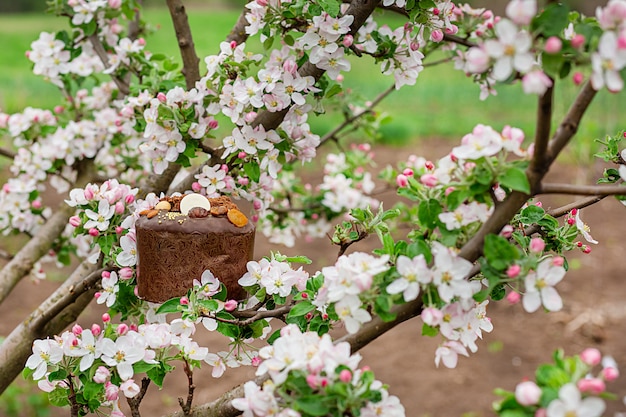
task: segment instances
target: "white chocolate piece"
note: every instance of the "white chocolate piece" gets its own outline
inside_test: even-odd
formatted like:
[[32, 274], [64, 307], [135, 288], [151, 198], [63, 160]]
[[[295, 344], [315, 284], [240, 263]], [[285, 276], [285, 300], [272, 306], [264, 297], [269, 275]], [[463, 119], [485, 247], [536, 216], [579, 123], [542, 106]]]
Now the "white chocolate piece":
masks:
[[195, 207], [200, 207], [210, 211], [211, 206], [209, 200], [204, 196], [200, 194], [191, 193], [193, 194], [188, 194], [181, 200], [180, 205], [180, 210], [182, 214], [187, 215], [190, 210]]

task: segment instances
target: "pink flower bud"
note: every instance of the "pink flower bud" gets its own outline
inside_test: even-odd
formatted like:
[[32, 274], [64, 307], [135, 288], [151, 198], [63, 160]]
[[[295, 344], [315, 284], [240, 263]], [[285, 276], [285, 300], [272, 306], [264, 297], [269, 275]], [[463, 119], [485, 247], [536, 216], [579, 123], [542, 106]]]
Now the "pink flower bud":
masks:
[[346, 34], [344, 37], [342, 42], [343, 44], [346, 48], [350, 47], [353, 43], [354, 39], [352, 35], [350, 34]]
[[117, 235], [121, 235], [122, 234], [124, 229], [120, 226], [116, 226], [115, 228], [115, 232]]
[[108, 313], [104, 313], [102, 316], [102, 320], [105, 324], [106, 323], [110, 322], [111, 318], [109, 314]]
[[112, 9], [116, 9], [120, 8], [121, 4], [122, 4], [122, 0], [108, 0], [108, 4]]
[[540, 238], [532, 238], [529, 245], [529, 250], [534, 253], [542, 253], [545, 247], [545, 242]]
[[547, 409], [543, 408], [540, 408], [535, 412], [534, 417], [547, 417]]
[[622, 32], [622, 35], [619, 36], [617, 42], [618, 49], [624, 50], [625, 48], [626, 50], [626, 32]]
[[535, 201], [535, 206], [540, 207], [542, 207], [542, 203], [541, 201], [537, 201], [536, 203]]
[[306, 380], [307, 384], [313, 389], [316, 389], [319, 385], [318, 380], [318, 376], [313, 374], [309, 374], [308, 376], [307, 374]]
[[585, 44], [586, 39], [585, 39], [584, 35], [580, 34], [577, 34], [573, 36], [571, 40], [571, 44], [573, 48], [577, 49], [581, 47]]
[[428, 307], [424, 308], [421, 314], [421, 317], [424, 323], [430, 326], [435, 326], [439, 325], [442, 321], [444, 316], [442, 311], [434, 307]]
[[579, 248], [583, 246], [583, 243], [580, 241], [579, 241], [575, 243], [578, 248], [579, 246]]
[[91, 200], [94, 198], [94, 194], [90, 187], [84, 189], [84, 196], [87, 201]]
[[244, 151], [240, 151], [238, 154], [238, 158], [241, 159], [245, 159], [247, 155]]
[[326, 387], [328, 384], [328, 379], [326, 377], [322, 377], [320, 381], [320, 386], [322, 387]]
[[545, 46], [545, 51], [550, 54], [555, 54], [561, 51], [562, 47], [562, 43], [561, 39], [555, 36], [552, 36], [547, 39]]
[[424, 167], [428, 170], [433, 170], [435, 167], [434, 163], [431, 161], [429, 160], [424, 163]]
[[323, 313], [322, 315], [322, 319], [324, 320], [328, 320], [329, 317], [327, 313]]
[[254, 367], [258, 367], [262, 361], [260, 357], [256, 356], [251, 359], [251, 365]]
[[542, 392], [535, 382], [531, 381], [525, 381], [520, 383], [516, 386], [515, 393], [515, 397], [518, 403], [524, 406], [528, 406], [538, 404], [542, 394]]
[[95, 237], [99, 236], [100, 233], [99, 233], [98, 229], [94, 228], [90, 228], [88, 232], [90, 236]]
[[407, 176], [403, 174], [399, 174], [396, 178], [396, 184], [399, 185], [397, 186], [402, 188], [408, 186], [408, 180]]
[[137, 324], [133, 323], [129, 326], [129, 329], [136, 332], [138, 329], [138, 328]]
[[225, 302], [224, 307], [225, 310], [231, 312], [229, 311], [234, 311], [237, 307], [238, 306], [238, 302], [236, 300], [230, 299]]
[[602, 357], [601, 353], [598, 349], [594, 348], [587, 348], [581, 352], [580, 357], [583, 362], [584, 363], [590, 366], [594, 366], [600, 364]]
[[145, 46], [146, 42], [144, 38], [139, 38], [137, 41], [140, 46]]
[[133, 270], [129, 267], [122, 267], [118, 272], [118, 274], [120, 278], [125, 280], [129, 279], [133, 277]]
[[336, 80], [339, 84], [340, 83], [344, 81], [344, 77], [343, 74], [338, 74]]
[[451, 187], [447, 187], [444, 193], [445, 193], [446, 197], [447, 196], [453, 192], [454, 190], [455, 192], [455, 187], [449, 186]]
[[308, 293], [304, 292], [303, 293], [302, 291], [301, 296], [303, 299], [308, 299]]
[[559, 267], [563, 266], [564, 262], [565, 261], [563, 257], [559, 256], [555, 256], [554, 258], [553, 256], [552, 263], [553, 265]]
[[230, 47], [231, 49], [235, 49], [237, 46], [237, 42], [233, 40], [233, 41], [230, 42]]
[[262, 207], [262, 202], [259, 200], [254, 200], [253, 203], [253, 208], [256, 210], [260, 210]]
[[237, 181], [238, 183], [239, 184], [243, 186], [247, 186], [249, 183], [250, 182], [248, 178], [244, 177], [239, 177]]
[[424, 185], [428, 187], [433, 187], [437, 185], [438, 181], [437, 177], [435, 175], [431, 174], [425, 174], [420, 177], [420, 182]]
[[596, 378], [585, 378], [578, 381], [577, 384], [578, 387], [581, 392], [587, 392], [596, 395], [600, 394], [606, 390], [606, 386], [604, 381], [600, 379]]
[[306, 313], [305, 318], [308, 322], [309, 321], [313, 318], [313, 314], [310, 312], [308, 313]]
[[109, 278], [111, 274], [110, 275], [110, 271], [106, 271], [106, 270], [102, 272], [101, 275], [104, 278]]
[[95, 336], [96, 336], [100, 335], [101, 331], [101, 327], [97, 324], [92, 324], [91, 329], [92, 334]]
[[129, 194], [125, 196], [124, 200], [126, 204], [132, 204], [135, 200], [135, 196], [133, 194]]
[[120, 335], [124, 335], [128, 333], [129, 329], [128, 325], [124, 324], [126, 323], [122, 323], [120, 324], [119, 324], [116, 330], [119, 336]]
[[194, 182], [191, 187], [194, 192], [199, 192], [202, 188], [202, 187], [198, 182]]
[[72, 328], [71, 330], [73, 334], [77, 336], [81, 334], [83, 330], [81, 326], [77, 324], [75, 324]]
[[317, 213], [313, 213], [311, 216], [312, 219], [315, 220], [319, 219], [319, 214]]
[[521, 270], [521, 266], [516, 264], [512, 264], [514, 265], [509, 266], [506, 272], [507, 276], [510, 278], [515, 278], [520, 274]]
[[572, 79], [575, 85], [577, 85], [577, 86], [582, 84], [584, 80], [584, 77], [582, 73], [580, 72], [576, 72], [575, 74], [574, 72]]
[[570, 226], [575, 224], [575, 219], [573, 218], [568, 218], [566, 221], [569, 226], [570, 224]]
[[514, 291], [512, 291], [508, 293], [506, 297], [507, 301], [512, 305], [518, 304], [521, 299], [521, 295], [518, 292]]
[[606, 367], [608, 368], [604, 368], [601, 372], [601, 374], [605, 381], [610, 382], [614, 381], [615, 380], [619, 377], [619, 372], [616, 368], [612, 367]]
[[259, 216], [256, 214], [255, 214], [251, 216], [251, 220], [255, 223], [257, 223], [259, 219]]
[[247, 123], [252, 123], [255, 119], [257, 115], [257, 113], [253, 111], [252, 111], [245, 114], [244, 119]]
[[437, 29], [436, 29], [431, 32], [430, 37], [431, 41], [436, 42], [440, 42], [443, 40], [444, 36], [443, 32], [441, 30]]
[[410, 168], [405, 168], [403, 171], [403, 173], [405, 176], [410, 177], [414, 175], [414, 171]]
[[584, 254], [588, 254], [591, 253], [591, 247], [590, 247], [586, 245], [584, 245], [582, 251]]
[[118, 394], [119, 390], [119, 388], [115, 385], [110, 382], [107, 382], [105, 386], [105, 398], [109, 401], [117, 401], [119, 396]]
[[411, 51], [417, 51], [419, 48], [419, 43], [415, 41], [412, 41], [409, 46], [410, 46]]
[[162, 103], [166, 103], [167, 99], [166, 95], [162, 92], [159, 92], [156, 97], [158, 101]]
[[105, 383], [110, 375], [110, 371], [105, 367], [103, 366], [99, 366], [96, 371], [94, 375], [93, 380], [94, 382], [102, 384]]
[[433, 15], [438, 16], [440, 14], [440, 10], [437, 8], [433, 8]]
[[188, 297], [184, 296], [182, 296], [179, 301], [181, 305], [189, 305], [189, 301]]
[[261, 6], [264, 7], [268, 5], [268, 1], [266, 0], [256, 0], [256, 3]]
[[217, 129], [219, 125], [219, 122], [217, 120], [213, 119], [208, 122], [208, 127], [213, 130]]
[[352, 374], [349, 370], [345, 369], [344, 369], [340, 372], [339, 377], [340, 381], [346, 383], [348, 383], [352, 381]]
[[513, 226], [509, 225], [505, 225], [502, 230], [501, 229], [500, 235], [508, 239], [509, 238], [512, 236], [514, 230]]
[[124, 203], [123, 203], [120, 201], [119, 201], [115, 203], [115, 212], [116, 214], [120, 214], [124, 213], [125, 209]]
[[69, 220], [69, 224], [75, 228], [80, 226], [81, 225], [81, 221], [79, 217], [77, 216], [71, 216]]
[[54, 107], [54, 113], [59, 114], [63, 113], [65, 109], [63, 106], [59, 105], [58, 105]]

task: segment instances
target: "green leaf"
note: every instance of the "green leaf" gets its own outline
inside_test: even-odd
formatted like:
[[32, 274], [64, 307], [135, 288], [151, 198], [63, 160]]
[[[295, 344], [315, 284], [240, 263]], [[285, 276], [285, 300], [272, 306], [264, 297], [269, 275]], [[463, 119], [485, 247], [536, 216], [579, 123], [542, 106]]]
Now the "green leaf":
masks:
[[325, 94], [326, 98], [330, 98], [342, 92], [343, 90], [343, 88], [338, 84], [333, 84], [326, 92]]
[[139, 373], [146, 373], [150, 370], [154, 368], [159, 366], [159, 364], [153, 364], [147, 363], [143, 361], [140, 361], [132, 365], [134, 373], [138, 374]]
[[422, 327], [422, 335], [426, 336], [433, 337], [437, 336], [439, 334], [439, 330], [435, 327], [433, 327], [424, 323]]
[[294, 409], [302, 412], [307, 414], [311, 416], [324, 416], [328, 415], [331, 411], [328, 406], [321, 401], [319, 397], [315, 396], [310, 396], [308, 397], [304, 397], [296, 400], [294, 405]]
[[544, 209], [535, 205], [530, 205], [522, 210], [520, 214], [520, 220], [524, 225], [528, 225], [536, 223], [540, 221], [543, 217], [545, 213]]
[[174, 298], [169, 300], [164, 303], [157, 309], [156, 314], [170, 313], [174, 313], [179, 311], [180, 303], [180, 297], [176, 298]]
[[541, 61], [542, 62], [542, 66], [546, 73], [553, 78], [559, 77], [563, 66], [565, 61], [561, 54], [553, 54], [543, 53]]
[[498, 180], [500, 184], [504, 186], [513, 190], [522, 192], [526, 194], [530, 194], [530, 184], [527, 177], [525, 172], [521, 169], [516, 167], [511, 167], [506, 171], [498, 176]]
[[499, 271], [502, 271], [508, 267], [513, 261], [519, 257], [519, 253], [517, 250], [508, 240], [501, 236], [493, 234], [490, 234], [485, 237], [485, 241], [483, 251], [485, 257], [490, 265], [495, 269]]
[[69, 390], [58, 387], [48, 394], [48, 398], [51, 404], [57, 407], [63, 407], [69, 405], [68, 394], [69, 396]]
[[260, 166], [256, 163], [252, 162], [248, 162], [243, 165], [243, 167], [244, 171], [249, 178], [254, 182], [259, 182], [260, 176]]
[[381, 296], [377, 297], [375, 301], [374, 308], [375, 313], [385, 322], [389, 322], [395, 320], [397, 314], [389, 312], [393, 304], [391, 301], [390, 297], [385, 296]]
[[438, 220], [438, 215], [442, 212], [442, 208], [438, 200], [434, 199], [430, 199], [427, 201], [422, 201], [418, 208], [418, 218], [421, 224], [429, 229], [433, 229], [436, 227]]
[[58, 370], [51, 372], [48, 376], [48, 380], [50, 381], [61, 380], [65, 380], [68, 376], [68, 372], [64, 369], [58, 369]]
[[537, 384], [541, 386], [545, 386], [557, 389], [566, 383], [570, 382], [570, 376], [563, 370], [553, 365], [541, 365], [536, 372], [536, 378]]
[[338, 0], [319, 0], [319, 3], [323, 10], [329, 14], [330, 16], [334, 18], [338, 16], [340, 10], [340, 6], [342, 2]]
[[289, 312], [288, 317], [292, 318], [302, 316], [306, 314], [315, 309], [315, 306], [309, 301], [303, 301], [294, 305]]
[[563, 31], [569, 23], [569, 7], [561, 3], [552, 3], [545, 7], [543, 12], [532, 20], [531, 25], [532, 32], [539, 32], [545, 36], [543, 37], [557, 36], [561, 35]]

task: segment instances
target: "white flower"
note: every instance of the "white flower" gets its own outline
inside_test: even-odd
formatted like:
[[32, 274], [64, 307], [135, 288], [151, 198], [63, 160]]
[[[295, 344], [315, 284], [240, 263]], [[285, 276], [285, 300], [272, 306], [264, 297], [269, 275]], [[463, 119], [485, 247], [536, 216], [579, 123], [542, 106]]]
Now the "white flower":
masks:
[[120, 241], [120, 245], [123, 251], [119, 253], [116, 258], [116, 262], [121, 266], [132, 266], [136, 265], [137, 255], [136, 239], [133, 232], [121, 237]]
[[581, 400], [581, 393], [573, 383], [569, 383], [560, 387], [559, 394], [559, 398], [552, 401], [547, 408], [547, 417], [600, 417], [605, 409], [605, 404], [602, 399], [594, 397], [589, 397]]
[[34, 374], [32, 376], [33, 380], [38, 380], [44, 377], [47, 371], [48, 364], [55, 364], [60, 362], [63, 357], [63, 351], [60, 345], [53, 340], [46, 339], [44, 340], [35, 340], [33, 344], [33, 354], [28, 359], [25, 365], [27, 368], [35, 370]]
[[529, 94], [536, 94], [542, 96], [553, 83], [551, 79], [541, 70], [534, 70], [523, 76], [522, 81], [522, 85], [524, 93]]
[[592, 54], [592, 68], [591, 83], [594, 89], [598, 90], [602, 88], [606, 85], [609, 91], [616, 92], [622, 90], [624, 83], [619, 72], [626, 66], [626, 50], [619, 48], [617, 36], [614, 32], [607, 31], [601, 36], [598, 48], [598, 52]]
[[580, 214], [581, 210], [578, 210], [575, 216], [575, 223], [577, 228], [582, 235], [585, 239], [587, 241], [590, 243], [597, 244], [598, 242], [597, 240], [593, 239], [593, 238], [590, 234], [590, 229], [588, 225], [584, 223], [580, 217]]
[[455, 157], [464, 160], [474, 160], [486, 156], [492, 156], [499, 152], [503, 147], [503, 143], [502, 136], [491, 127], [480, 124], [474, 128], [472, 132], [466, 135], [462, 139], [461, 146], [453, 148], [452, 153]]
[[438, 368], [440, 362], [443, 362], [444, 366], [448, 368], [455, 368], [457, 364], [458, 360], [458, 355], [469, 356], [465, 347], [460, 343], [456, 341], [447, 341], [436, 350], [435, 363]]
[[120, 336], [115, 342], [109, 338], [104, 338], [101, 343], [102, 354], [101, 359], [109, 366], [115, 366], [122, 381], [125, 381], [131, 378], [133, 374], [133, 364], [143, 359], [145, 355], [145, 348], [133, 340], [133, 335], [139, 335], [134, 332], [130, 332], [126, 335]]
[[435, 260], [435, 265], [433, 269], [433, 283], [437, 286], [439, 294], [442, 300], [448, 304], [456, 295], [463, 299], [470, 299], [473, 295], [475, 286], [465, 279], [472, 268], [472, 263], [464, 259], [457, 256], [448, 248], [438, 242], [434, 242], [432, 248]]
[[84, 226], [85, 229], [96, 228], [101, 231], [106, 231], [109, 226], [109, 221], [113, 216], [115, 212], [115, 205], [111, 206], [107, 200], [104, 199], [99, 201], [98, 206], [98, 211], [97, 213], [89, 209], [85, 209], [85, 214], [89, 219]]
[[559, 311], [562, 307], [562, 300], [559, 294], [553, 287], [562, 280], [566, 271], [562, 266], [555, 266], [549, 257], [539, 263], [538, 267], [536, 272], [530, 272], [525, 279], [525, 284], [526, 292], [523, 298], [523, 306], [526, 311], [531, 313], [537, 310], [542, 304], [549, 311]]
[[106, 302], [106, 307], [111, 307], [115, 303], [116, 299], [116, 295], [119, 290], [119, 286], [117, 285], [118, 279], [117, 273], [115, 271], [111, 272], [109, 277], [102, 277], [102, 291], [98, 293], [97, 302], [98, 304], [102, 304]]
[[537, 7], [536, 0], [513, 0], [506, 6], [506, 15], [517, 24], [522, 25], [528, 25], [537, 12]]
[[495, 25], [495, 30], [498, 40], [489, 40], [485, 42], [484, 47], [488, 54], [496, 60], [493, 70], [493, 77], [499, 81], [504, 81], [511, 75], [514, 70], [525, 73], [531, 68], [535, 61], [533, 56], [529, 51], [532, 45], [532, 37], [527, 31], [519, 31], [516, 25], [507, 19], [503, 19]]
[[335, 304], [335, 310], [340, 319], [344, 322], [348, 333], [353, 334], [357, 332], [363, 323], [370, 321], [372, 319], [370, 315], [366, 310], [361, 308], [362, 306], [361, 302], [358, 296], [354, 295], [349, 295], [344, 297]]
[[419, 286], [420, 282], [427, 283], [431, 281], [432, 275], [427, 266], [424, 256], [420, 255], [412, 259], [402, 255], [397, 258], [396, 266], [397, 270], [401, 277], [389, 285], [386, 290], [390, 294], [397, 294], [402, 292], [405, 301], [415, 300], [419, 294]]

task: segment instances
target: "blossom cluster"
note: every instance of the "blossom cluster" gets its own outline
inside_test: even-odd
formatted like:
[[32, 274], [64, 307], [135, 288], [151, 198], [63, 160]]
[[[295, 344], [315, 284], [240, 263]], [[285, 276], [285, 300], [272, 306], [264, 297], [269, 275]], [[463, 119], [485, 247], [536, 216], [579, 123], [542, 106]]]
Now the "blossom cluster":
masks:
[[301, 416], [324, 415], [328, 412], [340, 412], [370, 417], [381, 415], [392, 417], [404, 416], [404, 409], [397, 397], [389, 395], [385, 387], [373, 378], [373, 374], [365, 368], [358, 368], [361, 357], [357, 354], [350, 355], [350, 346], [346, 342], [334, 344], [328, 334], [321, 336], [313, 332], [301, 332], [297, 326], [289, 325], [281, 329], [281, 336], [273, 345], [262, 348], [259, 352], [261, 362], [257, 370], [257, 375], [262, 376], [266, 375], [270, 378], [260, 386], [251, 381], [244, 385], [244, 398], [238, 398], [231, 401], [234, 407], [242, 411], [245, 417], [266, 416]]

